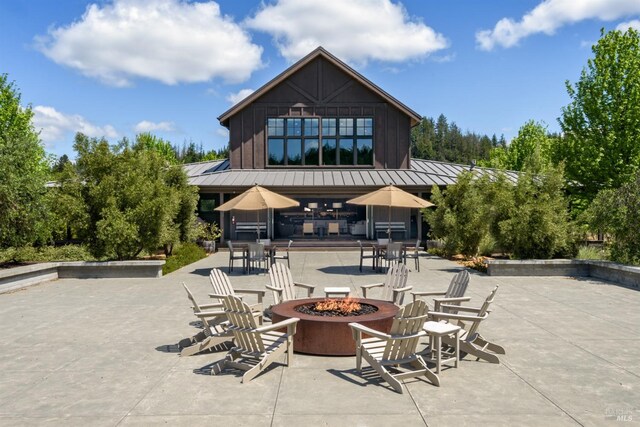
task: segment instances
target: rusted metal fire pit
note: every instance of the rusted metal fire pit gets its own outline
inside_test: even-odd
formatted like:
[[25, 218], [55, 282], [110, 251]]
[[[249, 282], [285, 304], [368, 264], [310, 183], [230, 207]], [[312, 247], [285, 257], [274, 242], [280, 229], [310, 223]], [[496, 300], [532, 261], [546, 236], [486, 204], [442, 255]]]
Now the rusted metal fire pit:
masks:
[[272, 319], [274, 323], [293, 317], [299, 318], [294, 339], [294, 352], [319, 355], [344, 356], [355, 355], [355, 343], [348, 323], [356, 322], [377, 330], [386, 332], [390, 330], [394, 317], [398, 311], [398, 307], [390, 302], [372, 299], [352, 298], [352, 300], [361, 303], [375, 306], [378, 310], [373, 313], [356, 316], [319, 316], [302, 313], [295, 309], [299, 306], [313, 304], [326, 298], [310, 298], [287, 301], [272, 307]]

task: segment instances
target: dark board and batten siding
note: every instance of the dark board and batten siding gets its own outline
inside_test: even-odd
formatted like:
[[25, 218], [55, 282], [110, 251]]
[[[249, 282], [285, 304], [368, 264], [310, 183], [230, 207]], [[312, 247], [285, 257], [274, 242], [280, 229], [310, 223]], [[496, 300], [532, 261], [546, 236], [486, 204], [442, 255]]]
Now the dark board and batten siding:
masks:
[[404, 113], [364, 86], [352, 77], [322, 57], [318, 57], [234, 115], [229, 119], [230, 137], [230, 168], [235, 169], [265, 169], [266, 150], [265, 131], [267, 117], [374, 117], [374, 169], [409, 169], [409, 158], [410, 118]]

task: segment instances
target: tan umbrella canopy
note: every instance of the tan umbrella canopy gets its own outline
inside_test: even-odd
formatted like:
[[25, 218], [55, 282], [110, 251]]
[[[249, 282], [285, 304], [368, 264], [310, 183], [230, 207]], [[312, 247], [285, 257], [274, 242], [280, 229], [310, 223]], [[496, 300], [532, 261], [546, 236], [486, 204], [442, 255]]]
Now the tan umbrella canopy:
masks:
[[227, 211], [234, 210], [257, 211], [258, 233], [259, 238], [259, 214], [260, 210], [269, 208], [278, 209], [299, 206], [299, 202], [271, 191], [256, 184], [256, 185], [229, 201], [216, 208], [215, 211]]
[[[434, 206], [434, 204], [428, 201], [413, 195], [403, 190], [392, 185], [389, 185], [374, 191], [347, 201], [347, 203], [361, 205], [385, 206], [389, 208], [388, 213], [388, 223], [390, 223], [391, 215], [391, 207], [418, 208], [424, 208]], [[390, 227], [387, 234], [391, 239]]]

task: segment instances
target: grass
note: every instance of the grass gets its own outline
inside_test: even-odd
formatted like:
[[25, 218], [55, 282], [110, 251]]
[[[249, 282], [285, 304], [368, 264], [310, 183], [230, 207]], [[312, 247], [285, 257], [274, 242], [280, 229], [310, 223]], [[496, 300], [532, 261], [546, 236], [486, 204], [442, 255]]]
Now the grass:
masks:
[[608, 260], [609, 256], [608, 251], [605, 249], [593, 246], [581, 246], [576, 257], [578, 259], [603, 260]]

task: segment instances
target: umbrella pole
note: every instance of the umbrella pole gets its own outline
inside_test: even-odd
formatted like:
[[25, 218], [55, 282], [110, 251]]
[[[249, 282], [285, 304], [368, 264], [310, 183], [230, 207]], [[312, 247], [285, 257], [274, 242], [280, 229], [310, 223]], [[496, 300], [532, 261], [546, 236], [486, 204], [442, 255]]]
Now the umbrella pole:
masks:
[[388, 209], [388, 239], [391, 244], [392, 239], [391, 234], [391, 228], [390, 224], [391, 214], [391, 206], [389, 206]]
[[257, 233], [257, 237], [256, 242], [259, 242], [260, 238], [260, 210], [257, 210], [257, 221], [256, 225]]

